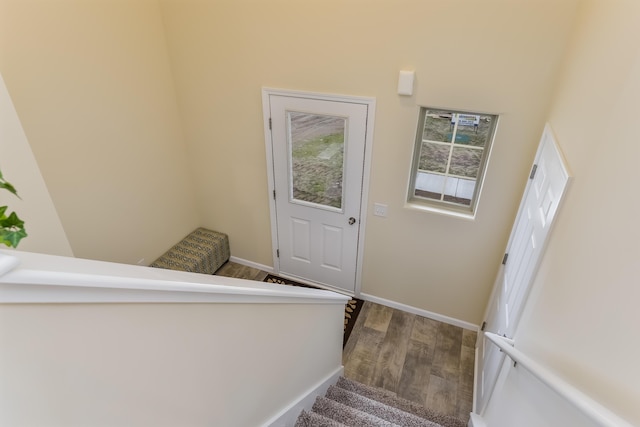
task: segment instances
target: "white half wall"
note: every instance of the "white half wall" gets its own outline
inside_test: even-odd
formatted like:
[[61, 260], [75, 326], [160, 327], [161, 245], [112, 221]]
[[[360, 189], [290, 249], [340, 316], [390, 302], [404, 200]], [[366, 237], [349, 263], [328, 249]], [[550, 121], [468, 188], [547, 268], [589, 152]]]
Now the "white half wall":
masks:
[[[0, 278], [0, 339], [0, 426], [260, 426], [278, 418], [301, 401], [312, 387], [341, 371], [342, 339], [345, 297], [330, 292], [207, 275], [77, 259], [4, 251], [2, 255], [16, 254], [23, 262]], [[67, 293], [69, 289], [94, 295], [91, 303], [55, 303], [56, 295]], [[16, 287], [49, 298], [38, 302], [12, 303], [8, 297]], [[135, 299], [140, 293], [169, 296], [159, 303], [145, 303]], [[230, 303], [182, 301], [207, 301], [208, 295], [223, 298], [230, 293], [237, 297]], [[94, 292], [100, 289], [121, 295], [121, 300]], [[58, 282], [63, 277], [71, 278], [67, 283]]]
[[341, 365], [340, 334], [343, 308], [338, 305], [218, 304], [53, 304], [47, 305], [19, 304], [0, 306], [0, 344], [3, 350], [0, 365], [0, 425], [93, 426], [135, 425], [140, 426], [258, 426], [272, 417]]

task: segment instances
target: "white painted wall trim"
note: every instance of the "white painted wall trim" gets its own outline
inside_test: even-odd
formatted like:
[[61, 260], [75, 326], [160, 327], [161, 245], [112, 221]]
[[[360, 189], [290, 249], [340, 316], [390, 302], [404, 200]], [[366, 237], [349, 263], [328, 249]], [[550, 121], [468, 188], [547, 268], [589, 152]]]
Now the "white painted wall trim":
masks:
[[289, 427], [294, 425], [300, 413], [304, 410], [311, 411], [313, 405], [317, 396], [324, 396], [329, 386], [337, 382], [339, 377], [343, 374], [344, 368], [341, 366], [323, 380], [300, 395], [297, 399], [266, 423], [265, 422], [264, 427]]
[[468, 427], [486, 427], [486, 423], [482, 417], [477, 414], [471, 412], [470, 417], [468, 424]]
[[266, 272], [271, 274], [275, 274], [275, 271], [273, 267], [258, 263], [244, 259], [232, 256], [230, 256], [230, 260], [229, 261], [249, 267], [258, 269]]
[[18, 258], [13, 256], [0, 256], [0, 277], [16, 268], [19, 264], [20, 263]]
[[464, 329], [475, 331], [479, 331], [479, 326], [465, 321], [425, 310], [390, 300], [363, 293], [359, 297], [365, 300], [397, 309], [410, 313], [418, 315], [445, 323], [460, 327]]
[[247, 280], [145, 267], [15, 251], [0, 251], [0, 265], [13, 267], [0, 277], [0, 303], [244, 303], [347, 304], [348, 297], [329, 291], [279, 285]]
[[[477, 390], [478, 382], [480, 380], [479, 371], [479, 348], [476, 343], [474, 354], [474, 372], [473, 391]], [[473, 398], [472, 401], [472, 413], [478, 413], [477, 403], [477, 399]], [[477, 335], [482, 335], [480, 330]]]

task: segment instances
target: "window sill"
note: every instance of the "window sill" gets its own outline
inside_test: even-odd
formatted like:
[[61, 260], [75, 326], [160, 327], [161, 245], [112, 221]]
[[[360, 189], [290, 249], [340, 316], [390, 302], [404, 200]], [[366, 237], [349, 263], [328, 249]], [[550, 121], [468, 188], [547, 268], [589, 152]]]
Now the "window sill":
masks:
[[415, 210], [425, 212], [429, 212], [461, 219], [473, 221], [475, 220], [475, 212], [469, 212], [459, 211], [442, 207], [427, 205], [414, 202], [406, 202], [404, 207], [411, 210]]

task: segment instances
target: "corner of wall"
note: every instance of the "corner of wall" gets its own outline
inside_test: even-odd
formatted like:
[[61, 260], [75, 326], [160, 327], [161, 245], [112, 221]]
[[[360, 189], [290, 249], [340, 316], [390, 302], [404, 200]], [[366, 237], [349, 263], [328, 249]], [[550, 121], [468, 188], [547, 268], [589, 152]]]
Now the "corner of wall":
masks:
[[18, 244], [21, 250], [45, 253], [55, 255], [73, 256], [73, 252], [57, 212], [21, 124], [2, 76], [0, 74], [0, 115], [3, 125], [0, 129], [0, 158], [3, 174], [17, 189], [21, 198], [3, 199], [3, 204], [8, 203], [10, 212], [14, 210], [24, 220], [28, 236]]

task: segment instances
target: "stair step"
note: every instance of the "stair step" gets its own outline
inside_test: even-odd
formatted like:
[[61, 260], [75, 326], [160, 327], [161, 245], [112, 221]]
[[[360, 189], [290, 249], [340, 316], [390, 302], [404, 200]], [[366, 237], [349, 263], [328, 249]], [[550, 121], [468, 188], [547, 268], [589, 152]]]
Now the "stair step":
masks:
[[294, 427], [348, 427], [341, 423], [332, 419], [326, 417], [317, 413], [313, 412], [302, 411], [302, 412], [298, 418]]
[[439, 424], [433, 422], [402, 410], [379, 402], [348, 390], [334, 386], [330, 386], [325, 396], [342, 404], [350, 407], [373, 415], [379, 418], [404, 427], [439, 427]]
[[340, 377], [335, 385], [330, 385], [324, 396], [317, 396], [311, 412], [302, 411], [294, 427], [462, 427], [467, 427], [466, 423], [454, 417], [444, 415], [413, 402], [399, 397], [394, 393], [362, 384], [344, 377]]
[[393, 423], [386, 421], [375, 416], [347, 406], [333, 400], [320, 396], [316, 400], [313, 406], [313, 411], [324, 416], [349, 426], [387, 427], [400, 427]]
[[371, 387], [349, 379], [340, 376], [335, 386], [352, 392], [387, 405], [417, 416], [418, 417], [431, 421], [444, 427], [467, 427], [467, 423], [457, 418], [445, 415], [420, 405], [414, 402], [398, 397], [392, 392], [383, 389]]

